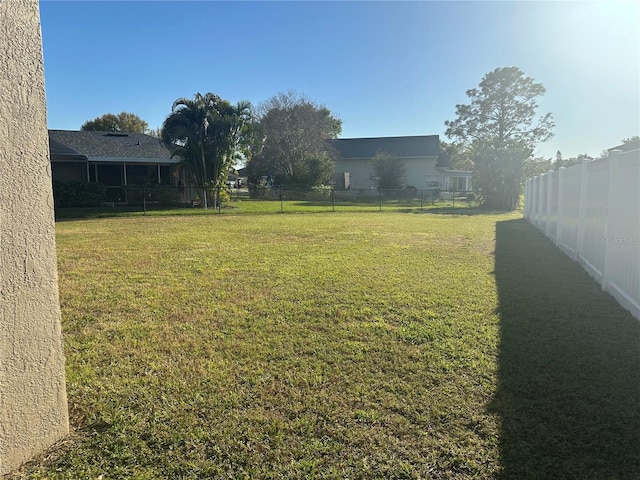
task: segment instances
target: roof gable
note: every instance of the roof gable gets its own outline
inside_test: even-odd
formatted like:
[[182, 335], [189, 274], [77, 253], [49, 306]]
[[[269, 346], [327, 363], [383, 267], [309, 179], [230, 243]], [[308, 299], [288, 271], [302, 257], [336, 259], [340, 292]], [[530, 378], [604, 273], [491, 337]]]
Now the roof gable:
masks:
[[129, 133], [90, 131], [49, 130], [51, 154], [68, 154], [70, 150], [77, 154], [92, 158], [153, 159], [171, 159], [171, 153], [157, 138], [141, 133]]
[[340, 158], [345, 159], [352, 159], [373, 158], [379, 153], [383, 152], [401, 158], [413, 158], [438, 157], [440, 150], [439, 135], [429, 135], [427, 136], [378, 137], [368, 138], [351, 138], [331, 140], [331, 144], [336, 150]]

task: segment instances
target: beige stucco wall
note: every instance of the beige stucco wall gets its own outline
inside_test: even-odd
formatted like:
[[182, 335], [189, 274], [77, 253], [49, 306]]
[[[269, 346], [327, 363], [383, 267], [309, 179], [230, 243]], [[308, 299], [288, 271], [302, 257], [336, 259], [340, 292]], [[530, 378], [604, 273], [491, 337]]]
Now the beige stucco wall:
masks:
[[38, 4], [36, 0], [0, 0], [0, 474], [7, 473], [42, 451], [68, 433], [68, 425], [54, 236], [53, 208], [47, 134], [43, 62]]

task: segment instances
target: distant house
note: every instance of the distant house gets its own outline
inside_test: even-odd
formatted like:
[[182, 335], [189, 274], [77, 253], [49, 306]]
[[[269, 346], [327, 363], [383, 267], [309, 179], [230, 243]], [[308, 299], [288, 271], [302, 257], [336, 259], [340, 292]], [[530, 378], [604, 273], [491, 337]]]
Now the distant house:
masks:
[[640, 138], [636, 137], [632, 140], [617, 146], [607, 149], [609, 152], [616, 151], [626, 152], [640, 149]]
[[438, 135], [421, 136], [382, 137], [337, 139], [331, 141], [331, 146], [335, 149], [337, 156], [335, 167], [336, 188], [365, 189], [375, 188], [374, 173], [370, 162], [378, 153], [385, 153], [398, 158], [404, 162], [406, 173], [406, 184], [421, 190], [433, 189], [448, 190], [469, 190], [472, 172], [451, 170], [445, 165], [441, 165], [437, 162], [440, 155], [440, 144]]
[[49, 130], [49, 141], [53, 182], [83, 182], [100, 183], [108, 187], [111, 199], [118, 200], [124, 187], [155, 184], [168, 185], [185, 185], [182, 169], [178, 168], [179, 158], [171, 158], [170, 152], [157, 138], [141, 133], [132, 133], [85, 131]]

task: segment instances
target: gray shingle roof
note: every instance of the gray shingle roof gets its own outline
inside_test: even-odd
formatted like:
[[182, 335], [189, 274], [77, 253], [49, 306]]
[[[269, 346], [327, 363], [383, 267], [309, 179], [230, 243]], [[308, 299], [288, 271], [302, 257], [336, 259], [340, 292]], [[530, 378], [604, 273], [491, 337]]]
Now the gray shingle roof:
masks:
[[[138, 159], [169, 160], [171, 156], [170, 152], [157, 138], [141, 133], [123, 133], [90, 131], [49, 130], [51, 154], [58, 153], [66, 155], [70, 152], [86, 156], [91, 160], [102, 158]], [[179, 159], [173, 159], [175, 163]]]
[[341, 159], [372, 158], [379, 153], [383, 152], [394, 156], [403, 158], [420, 157], [437, 157], [439, 154], [439, 135], [429, 135], [427, 136], [378, 137], [372, 138], [358, 138], [336, 139], [331, 141], [331, 144], [337, 151]]
[[68, 161], [78, 160], [86, 161], [87, 159], [86, 155], [84, 155], [69, 147], [49, 137], [49, 148], [51, 156], [56, 158], [56, 159]]

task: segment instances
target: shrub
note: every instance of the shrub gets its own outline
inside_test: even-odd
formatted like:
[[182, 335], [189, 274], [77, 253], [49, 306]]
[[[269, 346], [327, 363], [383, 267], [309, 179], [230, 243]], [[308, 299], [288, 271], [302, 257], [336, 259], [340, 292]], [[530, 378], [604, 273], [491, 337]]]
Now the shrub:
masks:
[[68, 182], [53, 181], [53, 187], [54, 205], [61, 208], [72, 207], [93, 207], [98, 206], [106, 201], [107, 188], [104, 184], [96, 183]]
[[126, 197], [126, 202], [130, 204], [141, 205], [146, 198], [146, 202], [164, 205], [176, 205], [180, 201], [178, 188], [174, 186], [168, 185], [151, 184], [146, 186], [131, 186], [125, 187]]

